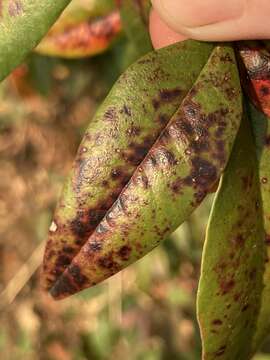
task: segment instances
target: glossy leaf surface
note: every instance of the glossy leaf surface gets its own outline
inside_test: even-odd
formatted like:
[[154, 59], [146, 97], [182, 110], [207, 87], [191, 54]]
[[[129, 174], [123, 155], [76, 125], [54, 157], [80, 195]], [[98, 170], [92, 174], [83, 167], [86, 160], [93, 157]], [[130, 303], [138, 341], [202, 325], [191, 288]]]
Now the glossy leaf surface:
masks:
[[[131, 178], [125, 187], [121, 183], [122, 189], [113, 205], [106, 213], [79, 253], [73, 259], [71, 264], [59, 278], [50, 293], [56, 298], [63, 298], [95, 284], [114, 274], [149, 252], [181, 224], [201, 202], [217, 181], [227, 162], [239, 125], [242, 113], [240, 84], [233, 49], [229, 46], [218, 46], [214, 50], [198, 79], [184, 100], [180, 99], [178, 91], [179, 108], [169, 121], [154, 144], [148, 145], [142, 162], [137, 162], [138, 167], [130, 173]], [[153, 85], [150, 80], [150, 75], [154, 84], [161, 83], [153, 76], [153, 60], [158, 56], [154, 52], [151, 63], [144, 60], [139, 61], [139, 65], [147, 63], [152, 69], [144, 81], [144, 85], [149, 91]], [[165, 87], [157, 97], [149, 96], [152, 109], [160, 108], [160, 98], [171, 99], [171, 95], [163, 96]], [[98, 173], [106, 174], [107, 182], [117, 169], [110, 167], [96, 166]], [[132, 115], [136, 104], [133, 100], [128, 108], [131, 115], [129, 119], [134, 121], [137, 117]], [[189, 54], [189, 58], [195, 58], [187, 51], [187, 47], [198, 43], [188, 42], [181, 45]], [[148, 108], [145, 91], [139, 105]], [[111, 98], [105, 108], [105, 115], [111, 108]], [[112, 125], [119, 116], [111, 116], [111, 111], [109, 111]], [[128, 84], [129, 77], [125, 74], [121, 80]], [[80, 183], [81, 178], [75, 175], [72, 180]], [[158, 73], [164, 73], [168, 68], [159, 68]], [[45, 268], [51, 257], [45, 257]], [[94, 161], [91, 150], [89, 161]], [[57, 236], [57, 220], [54, 230]], [[178, 56], [183, 56], [183, 52], [179, 51]], [[184, 85], [179, 81], [180, 89]], [[117, 105], [121, 97], [119, 93]], [[194, 63], [189, 61], [189, 67]], [[175, 65], [169, 63], [175, 70]], [[68, 205], [62, 201], [62, 206]], [[118, 147], [122, 143], [118, 140]], [[112, 158], [113, 151], [109, 151]], [[194, 72], [189, 70], [189, 75]], [[199, 45], [204, 47], [209, 45]]]
[[71, 0], [15, 0], [5, 0], [0, 2], [0, 81], [6, 76], [18, 65], [23, 61], [25, 57], [38, 43], [57, 19], [63, 10]]
[[260, 195], [260, 188], [255, 149], [248, 121], [243, 122], [233, 150], [228, 166], [222, 178], [219, 189], [214, 202], [207, 233], [204, 249], [200, 283], [198, 294], [198, 317], [200, 325], [203, 347], [203, 360], [218, 359], [246, 360], [250, 358], [251, 346], [251, 339], [255, 332], [257, 317], [260, 306], [260, 299], [262, 288], [262, 282], [264, 251], [263, 243], [264, 239], [262, 210]]

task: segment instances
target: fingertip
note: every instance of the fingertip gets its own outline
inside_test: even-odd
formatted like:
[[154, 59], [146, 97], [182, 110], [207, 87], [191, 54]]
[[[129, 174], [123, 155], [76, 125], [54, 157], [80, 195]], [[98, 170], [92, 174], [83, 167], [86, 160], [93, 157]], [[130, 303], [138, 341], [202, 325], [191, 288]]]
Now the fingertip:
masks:
[[152, 9], [150, 16], [150, 23], [149, 27], [152, 43], [155, 49], [157, 49], [182, 41], [186, 40], [187, 38], [186, 36], [180, 33], [178, 33], [174, 31], [170, 28], [168, 26], [160, 17], [156, 10]]

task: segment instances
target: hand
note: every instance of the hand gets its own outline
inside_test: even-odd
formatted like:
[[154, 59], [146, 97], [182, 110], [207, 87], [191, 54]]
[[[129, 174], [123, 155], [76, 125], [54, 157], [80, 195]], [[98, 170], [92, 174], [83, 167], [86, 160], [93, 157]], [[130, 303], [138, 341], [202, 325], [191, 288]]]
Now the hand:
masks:
[[252, 39], [270, 39], [270, 23], [269, 19], [270, 13], [270, 0], [170, 0], [152, 0], [153, 8], [150, 19], [150, 31], [154, 47], [157, 48], [163, 47], [178, 41], [184, 40], [188, 38], [207, 41], [220, 41]]

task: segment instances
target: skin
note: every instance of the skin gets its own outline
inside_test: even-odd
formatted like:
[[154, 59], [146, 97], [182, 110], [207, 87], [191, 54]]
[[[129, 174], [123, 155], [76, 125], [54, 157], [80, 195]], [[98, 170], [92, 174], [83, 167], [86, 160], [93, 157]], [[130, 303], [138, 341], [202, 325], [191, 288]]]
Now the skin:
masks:
[[150, 31], [153, 44], [155, 48], [163, 47], [178, 41], [182, 41], [188, 38], [206, 41], [225, 41], [255, 39], [270, 39], [269, 15], [270, 9], [270, 4], [269, 0], [227, 0], [222, 2], [215, 0], [152, 0], [153, 8], [150, 21]]

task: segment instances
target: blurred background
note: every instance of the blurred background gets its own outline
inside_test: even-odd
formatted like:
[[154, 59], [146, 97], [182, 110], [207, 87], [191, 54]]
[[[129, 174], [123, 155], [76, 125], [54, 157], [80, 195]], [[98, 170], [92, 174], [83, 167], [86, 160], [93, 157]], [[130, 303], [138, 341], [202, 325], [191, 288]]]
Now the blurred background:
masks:
[[[120, 38], [106, 53], [90, 58], [78, 60], [66, 60], [33, 54], [0, 85], [0, 358], [4, 360], [34, 359], [49, 360], [117, 359], [144, 360], [198, 360], [201, 355], [200, 337], [196, 319], [196, 295], [205, 229], [212, 200], [212, 196], [195, 212], [191, 218], [157, 249], [140, 261], [104, 283], [63, 301], [56, 302], [39, 289], [39, 268], [42, 258], [43, 246], [62, 185], [69, 171], [78, 146], [85, 130], [97, 107], [104, 98], [119, 75], [129, 62], [126, 39]], [[270, 360], [270, 341], [254, 359], [258, 360]]]

